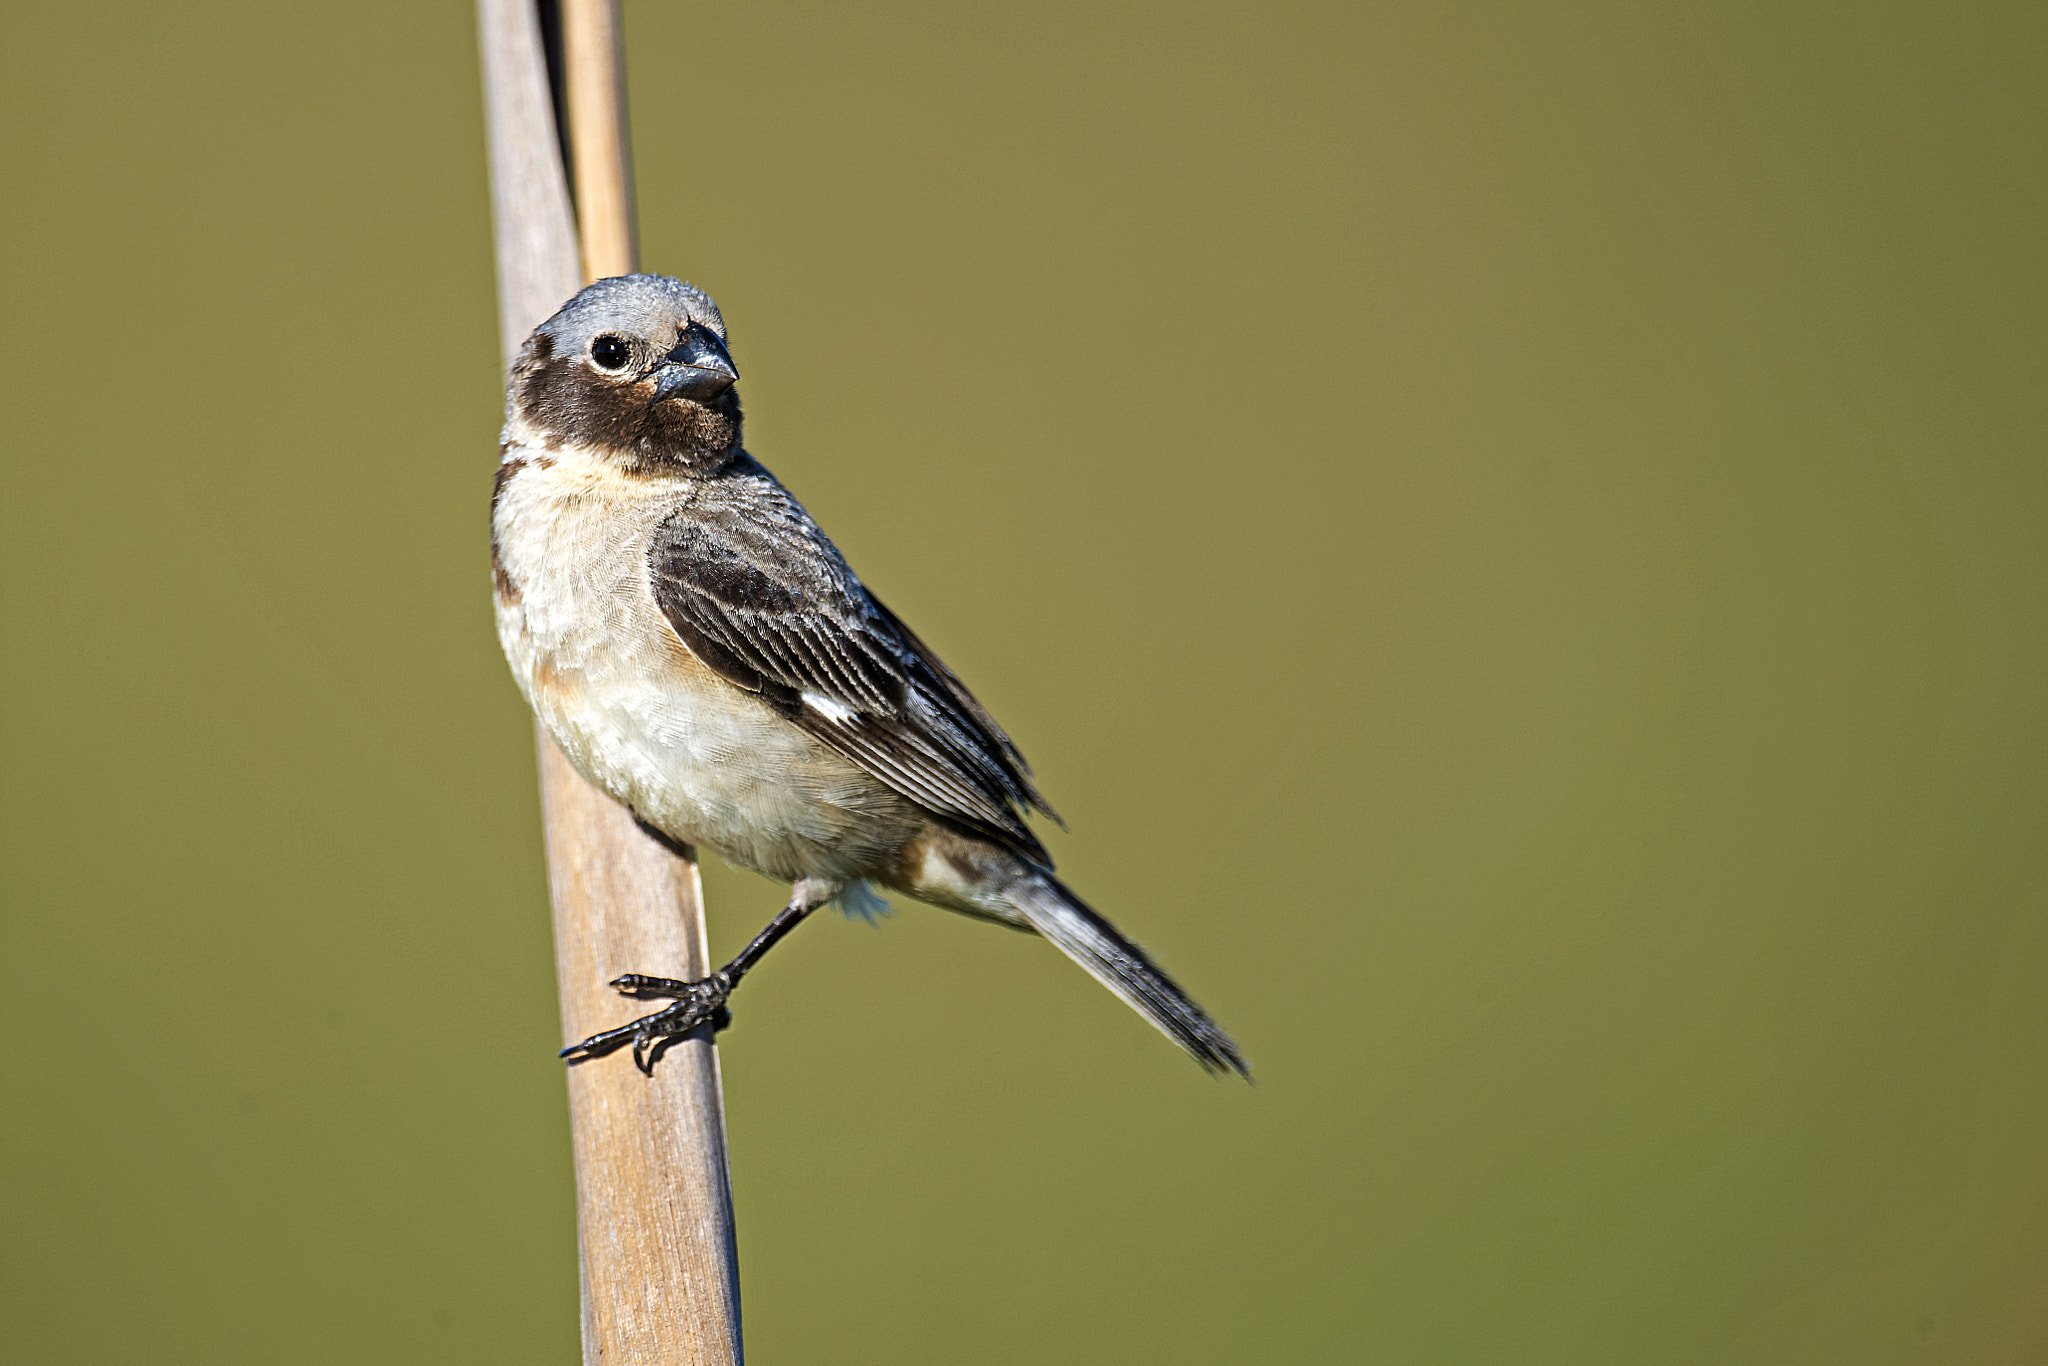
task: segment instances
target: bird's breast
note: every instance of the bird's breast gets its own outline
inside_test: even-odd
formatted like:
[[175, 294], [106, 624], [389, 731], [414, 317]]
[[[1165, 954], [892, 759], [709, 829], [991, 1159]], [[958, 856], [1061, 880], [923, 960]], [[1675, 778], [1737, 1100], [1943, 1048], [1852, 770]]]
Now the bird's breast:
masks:
[[729, 859], [776, 877], [855, 877], [907, 837], [918, 817], [908, 804], [868, 774], [702, 664], [680, 640], [652, 598], [647, 549], [660, 522], [687, 506], [694, 489], [687, 480], [626, 475], [576, 452], [514, 451], [510, 452], [493, 508], [493, 545], [500, 639], [521, 689], [564, 754], [583, 775], [672, 837], [711, 847]]

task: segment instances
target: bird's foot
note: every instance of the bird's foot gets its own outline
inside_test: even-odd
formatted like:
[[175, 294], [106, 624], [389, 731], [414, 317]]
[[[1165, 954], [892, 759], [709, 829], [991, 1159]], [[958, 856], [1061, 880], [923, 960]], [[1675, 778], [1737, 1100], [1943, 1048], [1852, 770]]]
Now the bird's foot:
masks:
[[726, 1003], [736, 979], [724, 969], [706, 978], [691, 981], [627, 973], [609, 983], [624, 996], [642, 1000], [672, 999], [674, 1004], [620, 1027], [600, 1032], [560, 1052], [571, 1065], [605, 1056], [631, 1043], [635, 1065], [649, 1077], [659, 1056], [676, 1041], [708, 1027], [715, 1033], [731, 1023]]

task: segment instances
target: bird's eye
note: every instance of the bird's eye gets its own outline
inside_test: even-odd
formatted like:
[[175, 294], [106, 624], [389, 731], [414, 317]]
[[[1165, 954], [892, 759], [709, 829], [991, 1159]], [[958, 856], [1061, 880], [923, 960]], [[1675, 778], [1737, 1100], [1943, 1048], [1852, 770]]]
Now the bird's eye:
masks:
[[630, 356], [630, 348], [622, 338], [609, 334], [598, 336], [591, 344], [590, 354], [595, 363], [602, 368], [609, 370], [618, 370], [626, 365]]

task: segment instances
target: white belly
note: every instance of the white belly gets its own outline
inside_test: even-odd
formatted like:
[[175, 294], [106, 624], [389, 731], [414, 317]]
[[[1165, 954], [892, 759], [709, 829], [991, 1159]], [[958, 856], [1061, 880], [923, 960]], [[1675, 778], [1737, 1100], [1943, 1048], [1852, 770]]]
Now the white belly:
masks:
[[682, 644], [653, 601], [646, 555], [653, 529], [691, 496], [688, 480], [626, 476], [568, 449], [536, 456], [507, 479], [494, 512], [493, 533], [508, 590], [499, 593], [500, 639], [519, 685], [550, 733], [578, 771], [659, 829], [775, 878], [857, 879], [917, 828], [920, 813], [878, 781], [703, 665]]

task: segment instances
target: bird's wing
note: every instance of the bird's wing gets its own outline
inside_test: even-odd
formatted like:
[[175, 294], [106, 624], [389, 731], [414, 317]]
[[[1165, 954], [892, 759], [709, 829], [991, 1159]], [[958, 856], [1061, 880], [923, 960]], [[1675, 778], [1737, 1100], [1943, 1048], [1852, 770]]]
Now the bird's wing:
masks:
[[660, 524], [651, 544], [649, 565], [653, 598], [686, 647], [723, 678], [758, 695], [797, 725], [909, 799], [973, 832], [1048, 866], [1050, 859], [1020, 813], [1034, 806], [1052, 816], [1014, 745], [951, 671], [861, 585], [806, 513], [775, 484], [772, 497], [750, 502], [743, 516], [708, 515], [701, 506], [685, 507]]

